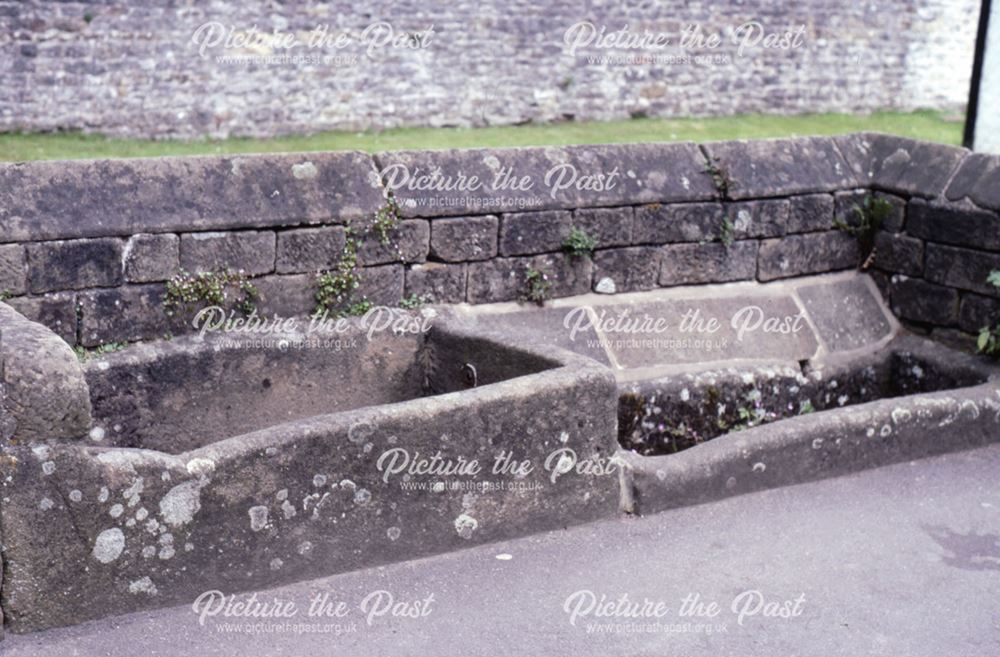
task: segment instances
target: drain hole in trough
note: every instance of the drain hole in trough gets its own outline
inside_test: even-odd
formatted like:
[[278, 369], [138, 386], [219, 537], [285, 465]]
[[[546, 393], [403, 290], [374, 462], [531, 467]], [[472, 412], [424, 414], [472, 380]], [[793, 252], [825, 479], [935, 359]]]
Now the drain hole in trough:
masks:
[[888, 398], [976, 385], [985, 380], [978, 372], [916, 356], [908, 352], [892, 352], [860, 361], [849, 367], [813, 368], [809, 361], [800, 361], [801, 373], [792, 375], [792, 369], [772, 375], [761, 370], [719, 372], [716, 376], [680, 377], [665, 383], [639, 386], [619, 396], [619, 441], [622, 447], [648, 456], [675, 453], [728, 433], [739, 431], [801, 415]]

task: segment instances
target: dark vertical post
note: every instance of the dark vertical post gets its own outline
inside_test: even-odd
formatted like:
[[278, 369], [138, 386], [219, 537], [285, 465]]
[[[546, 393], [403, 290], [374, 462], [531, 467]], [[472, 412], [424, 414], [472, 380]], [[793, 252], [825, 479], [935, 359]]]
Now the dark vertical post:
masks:
[[985, 53], [987, 35], [991, 13], [991, 0], [982, 0], [971, 81], [969, 99], [967, 109], [967, 116], [964, 131], [963, 145], [967, 148], [973, 148], [975, 136], [975, 129], [978, 113], [978, 107], [980, 91], [980, 85]]

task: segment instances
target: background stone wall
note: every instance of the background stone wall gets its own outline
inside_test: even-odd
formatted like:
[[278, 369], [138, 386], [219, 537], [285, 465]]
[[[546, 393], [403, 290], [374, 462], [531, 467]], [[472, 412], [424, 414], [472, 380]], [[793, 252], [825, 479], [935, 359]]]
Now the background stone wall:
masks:
[[[549, 276], [551, 297], [744, 280], [766, 281], [857, 267], [864, 254], [857, 238], [836, 226], [858, 222], [857, 208], [872, 194], [886, 198], [893, 209], [875, 239], [876, 253], [870, 270], [898, 316], [918, 331], [959, 341], [1000, 317], [1000, 289], [986, 283], [989, 273], [1000, 268], [1000, 159], [946, 146], [881, 135], [858, 134], [841, 137], [713, 143], [700, 147], [687, 143], [553, 148], [273, 155], [25, 163], [0, 166], [0, 289], [13, 308], [53, 329], [71, 343], [91, 347], [103, 343], [157, 338], [191, 328], [164, 311], [165, 281], [182, 270], [242, 269], [259, 289], [261, 315], [302, 316], [316, 308], [317, 272], [337, 268], [350, 232], [357, 240], [359, 287], [351, 297], [393, 307], [413, 293], [439, 303], [514, 301], [525, 297], [531, 268]], [[574, 227], [598, 239], [593, 257], [572, 257], [563, 244]], [[373, 216], [387, 208], [390, 191], [400, 217], [386, 244], [372, 228]]]
[[[245, 135], [260, 136], [331, 129], [355, 130], [410, 125], [478, 125], [565, 120], [600, 120], [644, 116], [699, 116], [754, 112], [787, 113], [929, 108], [959, 110], [968, 96], [979, 0], [883, 0], [876, 2], [729, 0], [686, 2], [594, 3], [476, 0], [429, 3], [423, 0], [288, 3], [268, 1], [116, 0], [68, 2], [50, 0], [0, 1], [0, 131], [79, 129], [116, 135], [178, 137]], [[582, 47], [574, 51], [563, 40], [568, 28], [585, 20], [612, 33], [627, 26], [631, 34], [664, 33], [672, 43], [662, 50]], [[276, 41], [227, 50], [220, 44], [201, 51], [191, 39], [200, 25], [215, 21], [232, 30], [298, 35], [303, 47], [285, 48]], [[751, 20], [770, 33], [804, 31], [794, 48], [750, 46], [741, 53], [732, 40], [732, 30]], [[363, 29], [382, 20], [398, 35], [413, 33], [402, 45], [365, 51]], [[348, 34], [344, 47], [305, 47], [310, 31], [327, 24], [331, 35]], [[680, 33], [689, 25], [699, 25], [702, 36], [720, 35], [718, 47], [679, 46]], [[267, 55], [301, 56], [305, 60], [264, 63]]]

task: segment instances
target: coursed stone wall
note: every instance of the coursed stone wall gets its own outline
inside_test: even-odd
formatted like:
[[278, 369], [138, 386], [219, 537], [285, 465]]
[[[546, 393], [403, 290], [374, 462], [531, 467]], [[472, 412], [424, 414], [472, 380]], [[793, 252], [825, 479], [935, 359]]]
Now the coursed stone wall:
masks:
[[333, 129], [353, 130], [411, 125], [488, 125], [567, 120], [602, 120], [644, 116], [671, 117], [749, 113], [855, 112], [883, 109], [961, 109], [968, 100], [979, 0], [881, 0], [877, 2], [726, 0], [707, 2], [591, 3], [481, 0], [431, 3], [421, 0], [286, 3], [222, 0], [207, 3], [169, 0], [0, 1], [0, 131], [78, 130], [137, 137], [262, 136]]
[[[858, 221], [855, 210], [870, 194], [887, 199], [893, 208], [876, 239], [876, 254], [870, 269], [899, 317], [916, 329], [952, 338], [971, 334], [1000, 315], [1000, 289], [986, 283], [989, 272], [1000, 267], [1000, 159], [950, 147], [872, 133], [838, 137], [710, 143], [700, 147], [689, 143], [513, 149], [392, 152], [372, 156], [353, 152], [25, 163], [0, 166], [0, 289], [11, 306], [78, 345], [149, 339], [186, 330], [187, 321], [167, 317], [164, 307], [165, 281], [182, 270], [242, 269], [260, 291], [259, 315], [307, 315], [316, 307], [317, 273], [338, 267], [349, 235], [356, 239], [359, 287], [351, 297], [393, 307], [412, 294], [439, 303], [518, 301], [526, 295], [530, 269], [547, 275], [550, 297], [745, 280], [767, 281], [857, 267], [864, 256], [857, 238], [836, 225]], [[391, 207], [390, 196], [398, 207], [398, 224], [385, 244], [371, 227], [373, 217]], [[563, 245], [575, 228], [598, 240], [593, 257], [569, 255]]]

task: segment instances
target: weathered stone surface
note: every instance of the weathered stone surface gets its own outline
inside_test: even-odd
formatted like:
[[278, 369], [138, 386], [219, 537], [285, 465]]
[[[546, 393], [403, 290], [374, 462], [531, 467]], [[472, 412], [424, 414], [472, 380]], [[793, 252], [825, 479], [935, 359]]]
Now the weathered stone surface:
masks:
[[632, 207], [579, 209], [573, 212], [572, 225], [598, 240], [598, 248], [629, 245], [632, 241], [632, 232], [634, 211]]
[[346, 236], [344, 228], [340, 226], [296, 229], [278, 232], [277, 237], [275, 271], [280, 274], [310, 272], [315, 272], [334, 268], [341, 260], [346, 242]]
[[871, 345], [890, 335], [891, 326], [879, 302], [861, 277], [853, 277], [843, 281], [798, 287], [797, 292], [821, 340], [831, 352], [847, 351]]
[[657, 204], [640, 206], [636, 209], [633, 230], [633, 242], [637, 244], [660, 244], [678, 242], [689, 242], [708, 241], [719, 238], [722, 233], [725, 213], [721, 203], [695, 203], [691, 204], [661, 205]]
[[934, 198], [942, 193], [959, 164], [968, 153], [966, 149], [887, 135], [875, 135], [871, 141], [870, 159], [868, 166], [873, 173], [871, 181], [876, 188], [886, 191], [928, 198]]
[[750, 240], [734, 242], [728, 247], [720, 243], [666, 245], [661, 250], [659, 281], [660, 286], [668, 286], [750, 280], [755, 277], [757, 265], [758, 242]]
[[891, 272], [904, 274], [910, 276], [922, 276], [924, 269], [924, 243], [918, 239], [900, 234], [881, 231], [876, 235], [875, 246], [876, 255], [874, 262], [875, 267]]
[[180, 239], [180, 267], [189, 273], [206, 272], [228, 269], [244, 271], [249, 276], [274, 272], [275, 260], [275, 233], [270, 231], [241, 231], [237, 232], [215, 232], [183, 234]]
[[80, 308], [79, 331], [79, 343], [88, 348], [107, 343], [161, 338], [166, 334], [192, 330], [186, 321], [187, 317], [176, 316], [172, 319], [167, 316], [163, 303], [165, 288], [162, 284], [153, 283], [82, 292], [77, 296]]
[[397, 264], [390, 264], [372, 267], [365, 267], [360, 270], [360, 284], [353, 296], [354, 301], [365, 297], [375, 305], [396, 307], [403, 298], [404, 286], [404, 274], [403, 265]]
[[648, 143], [644, 144], [604, 145], [535, 148], [404, 151], [376, 154], [385, 187], [396, 195], [406, 215], [433, 217], [466, 214], [485, 214], [512, 209], [539, 210], [617, 206], [641, 203], [711, 200], [717, 193], [704, 170], [704, 159], [697, 146], [689, 143]]
[[988, 283], [987, 279], [991, 272], [1000, 269], [1000, 253], [993, 253], [927, 243], [925, 247], [925, 275], [928, 280], [938, 283], [995, 297], [1000, 297], [1000, 288]]
[[141, 232], [183, 232], [293, 225], [308, 222], [355, 219], [371, 215], [383, 204], [382, 192], [373, 183], [374, 166], [370, 155], [354, 152], [301, 153], [211, 157], [177, 157], [35, 162], [0, 166], [0, 222], [5, 240], [21, 241], [75, 237], [123, 236]]
[[845, 269], [857, 266], [860, 257], [857, 239], [843, 231], [834, 231], [787, 236], [780, 239], [764, 240], [761, 244], [758, 260], [758, 278], [762, 281], [766, 281], [800, 275]]
[[[86, 435], [90, 428], [91, 406], [89, 391], [78, 359], [66, 342], [42, 325], [28, 320], [6, 304], [0, 302], [0, 419], [0, 446], [76, 438]], [[8, 531], [4, 537], [5, 543], [13, 538]]]
[[[4, 499], [5, 559], [10, 575], [4, 586], [4, 607], [15, 630], [27, 631], [192, 599], [206, 590], [263, 587], [432, 554], [614, 515], [618, 509], [618, 471], [584, 475], [572, 468], [558, 476], [543, 464], [555, 450], [572, 449], [581, 464], [596, 459], [606, 462], [614, 450], [615, 381], [609, 370], [575, 354], [443, 330], [436, 324], [427, 338], [431, 357], [426, 373], [434, 393], [456, 393], [368, 406], [374, 397], [401, 378], [378, 371], [386, 363], [408, 365], [406, 381], [422, 382], [424, 371], [412, 348], [401, 349], [383, 336], [369, 344], [361, 327], [338, 337], [375, 351], [363, 359], [370, 380], [333, 386], [323, 374], [354, 375], [357, 349], [325, 350], [326, 369], [287, 382], [305, 403], [333, 399], [341, 392], [359, 397], [359, 405], [315, 419], [306, 418], [241, 434], [241, 439], [213, 442], [182, 452], [192, 440], [198, 444], [197, 413], [186, 419], [193, 430], [162, 433], [172, 454], [146, 449], [49, 447], [43, 454], [23, 447], [6, 453], [16, 465], [0, 483]], [[384, 453], [402, 448], [411, 458], [436, 452], [450, 462], [476, 460], [484, 468], [479, 474], [413, 475], [418, 482], [522, 482], [470, 497], [465, 486], [414, 495], [400, 488], [404, 476], [377, 465]], [[92, 376], [126, 382], [142, 371], [197, 374], [196, 367], [166, 367], [153, 349], [111, 354]], [[222, 396], [252, 413], [279, 383], [216, 376], [228, 391], [253, 397]], [[272, 354], [237, 349], [236, 365], [251, 367], [262, 358], [278, 359], [281, 373], [315, 360], [293, 350]], [[501, 451], [535, 464], [529, 476], [489, 472]], [[159, 415], [171, 419], [171, 407], [191, 398], [190, 390], [171, 398], [167, 382]], [[223, 415], [227, 409], [215, 395], [205, 395], [197, 408]], [[211, 343], [203, 345], [203, 366], [226, 361]], [[470, 390], [460, 375], [464, 363], [477, 372], [480, 385]], [[179, 340], [159, 346], [170, 355], [183, 346]], [[308, 382], [324, 394], [300, 394]]]
[[594, 279], [599, 281], [604, 278], [610, 278], [614, 283], [617, 292], [626, 292], [656, 289], [661, 257], [660, 249], [653, 247], [630, 247], [598, 250], [594, 255]]
[[40, 296], [26, 296], [9, 299], [6, 303], [30, 320], [45, 326], [61, 337], [71, 346], [75, 346], [77, 341], [77, 328], [76, 295], [70, 292], [48, 293]]
[[921, 279], [898, 276], [891, 280], [891, 304], [895, 313], [902, 318], [918, 322], [946, 326], [954, 325], [958, 320], [959, 295], [955, 289], [929, 283]]
[[132, 237], [126, 242], [124, 250], [124, 268], [126, 280], [135, 283], [165, 281], [179, 272], [179, 237], [173, 234], [140, 234]]
[[506, 214], [502, 215], [499, 233], [499, 253], [503, 256], [528, 255], [540, 253], [561, 251], [564, 240], [569, 236], [572, 224], [570, 211], [543, 211]]
[[[609, 332], [605, 334], [610, 349], [622, 367], [634, 369], [694, 363], [704, 363], [734, 359], [793, 362], [813, 356], [818, 346], [814, 333], [801, 315], [801, 309], [790, 296], [770, 295], [756, 295], [751, 298], [734, 295], [724, 297], [680, 299], [643, 304], [640, 308], [623, 305], [600, 306], [611, 319], [626, 316], [634, 321], [645, 322], [652, 327], [658, 319], [665, 328], [660, 331], [654, 329], [638, 332]], [[681, 331], [681, 322], [687, 317], [691, 323], [694, 317], [705, 323], [715, 320], [719, 325], [715, 332], [703, 332], [690, 327]], [[785, 332], [763, 330], [764, 322], [785, 326]]]
[[937, 242], [983, 249], [1000, 250], [1000, 217], [995, 213], [956, 206], [949, 206], [929, 203], [919, 199], [914, 199], [909, 203], [907, 233], [916, 237]]
[[387, 232], [388, 240], [385, 244], [376, 232], [370, 231], [361, 239], [358, 249], [358, 262], [365, 266], [384, 264], [396, 262], [410, 263], [423, 262], [427, 258], [430, 236], [430, 230], [427, 220], [409, 220], [400, 222], [397, 228]]
[[963, 294], [960, 304], [959, 313], [959, 328], [970, 333], [976, 333], [983, 328], [1000, 324], [1000, 299], [987, 297], [974, 294]]
[[956, 201], [967, 197], [980, 206], [1000, 211], [1000, 156], [990, 155], [982, 153], [972, 153], [964, 159], [948, 188], [945, 196], [950, 200]]
[[466, 298], [466, 264], [448, 264], [429, 262], [409, 267], [405, 274], [405, 296], [416, 295], [427, 300], [432, 303], [463, 303]]
[[8, 296], [24, 294], [27, 290], [27, 271], [26, 254], [24, 246], [19, 244], [12, 244], [8, 245], [0, 245], [0, 295]]
[[728, 196], [734, 199], [773, 197], [816, 192], [827, 192], [856, 186], [856, 180], [832, 139], [827, 137], [805, 137], [793, 139], [715, 142], [704, 145], [707, 153], [729, 182]]
[[529, 268], [548, 274], [551, 285], [548, 295], [552, 298], [582, 294], [591, 290], [592, 262], [586, 258], [575, 258], [562, 254], [546, 254], [532, 257], [508, 258], [498, 258], [488, 261], [468, 263], [468, 276], [467, 299], [470, 303], [487, 303], [525, 299], [527, 288], [525, 276]]
[[493, 215], [437, 219], [430, 223], [430, 253], [433, 258], [447, 262], [458, 262], [484, 260], [496, 257], [498, 250], [498, 241], [499, 219]]
[[27, 246], [29, 290], [34, 293], [119, 285], [122, 281], [122, 243], [119, 239], [103, 238], [32, 243]]
[[300, 317], [309, 315], [316, 309], [317, 303], [315, 297], [317, 286], [317, 276], [313, 273], [304, 273], [300, 274], [276, 275], [265, 276], [253, 281], [260, 296], [255, 302], [258, 314], [265, 317], [275, 315], [282, 317]]
[[829, 194], [812, 194], [808, 195], [795, 196], [789, 199], [790, 205], [786, 230], [788, 234], [829, 230], [834, 227], [834, 198]]
[[776, 237], [784, 234], [788, 223], [790, 205], [788, 200], [770, 200], [727, 203], [725, 207], [726, 215], [733, 228], [733, 233], [736, 239], [766, 237]]
[[851, 190], [834, 194], [835, 202], [835, 221], [856, 227], [860, 222], [862, 217], [860, 213], [865, 212], [865, 203], [869, 197], [883, 199], [889, 203], [891, 208], [888, 214], [883, 220], [880, 229], [891, 232], [898, 232], [903, 229], [906, 215], [906, 201], [896, 196], [882, 192], [873, 192], [866, 190]]

